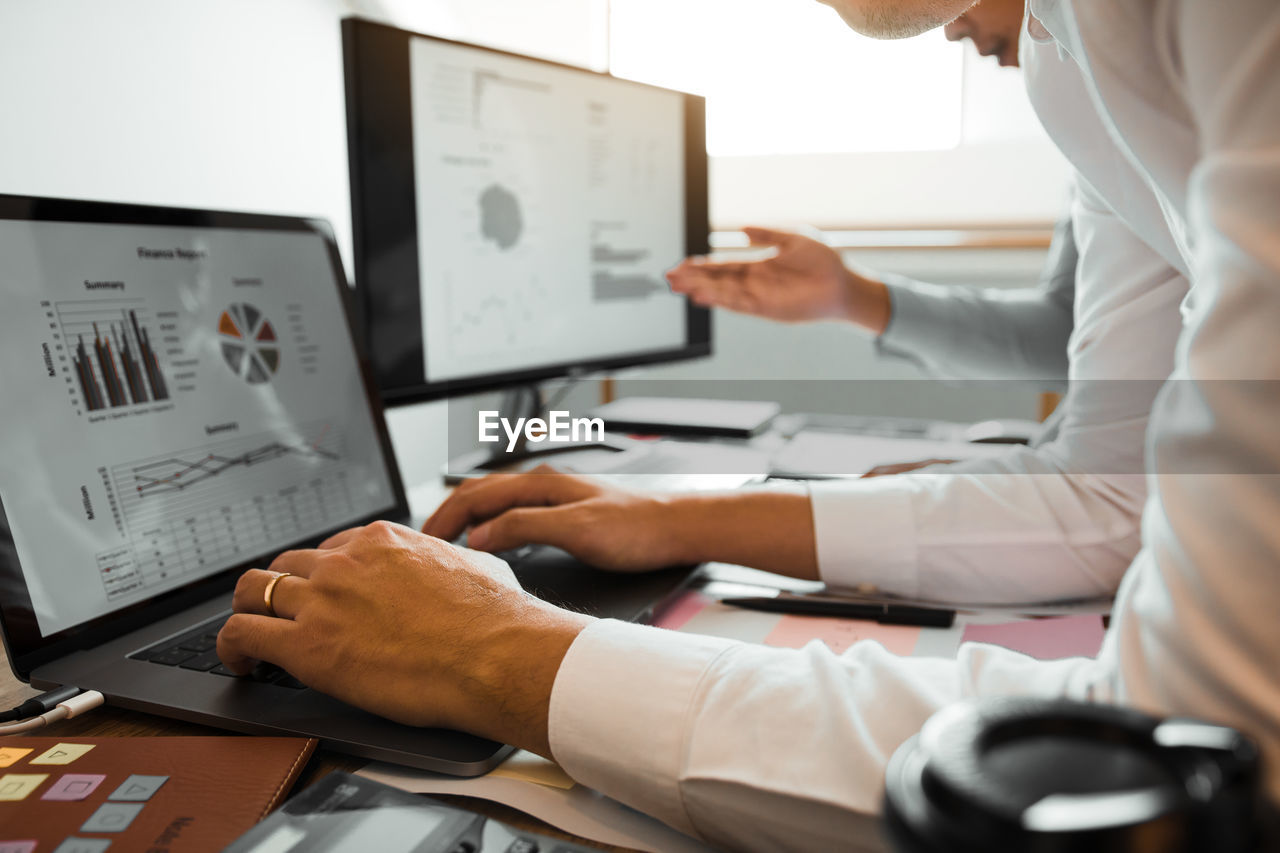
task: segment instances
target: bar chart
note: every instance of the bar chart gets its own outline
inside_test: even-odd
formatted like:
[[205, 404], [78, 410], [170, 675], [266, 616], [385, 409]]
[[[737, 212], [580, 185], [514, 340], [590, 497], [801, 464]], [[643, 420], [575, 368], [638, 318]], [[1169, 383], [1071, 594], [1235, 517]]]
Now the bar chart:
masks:
[[142, 299], [62, 301], [54, 306], [64, 346], [70, 351], [75, 383], [82, 397], [85, 410], [91, 412], [105, 409], [169, 400], [170, 394], [151, 329], [153, 318]]

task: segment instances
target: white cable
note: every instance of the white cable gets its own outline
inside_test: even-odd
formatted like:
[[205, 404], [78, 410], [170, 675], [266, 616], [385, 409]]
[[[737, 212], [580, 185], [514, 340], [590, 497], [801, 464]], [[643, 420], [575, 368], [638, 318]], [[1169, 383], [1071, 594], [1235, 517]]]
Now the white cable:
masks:
[[58, 704], [57, 708], [65, 708], [67, 712], [67, 719], [73, 718], [103, 705], [105, 701], [104, 695], [97, 691], [88, 690]]
[[36, 717], [23, 721], [0, 726], [0, 736], [15, 735], [37, 730], [49, 724], [69, 717], [69, 711], [60, 705], [52, 710]]
[[102, 705], [105, 701], [103, 695], [96, 691], [87, 691], [58, 704], [55, 708], [39, 716], [15, 723], [0, 725], [0, 736], [7, 736], [25, 733], [37, 730], [57, 721], [73, 718]]

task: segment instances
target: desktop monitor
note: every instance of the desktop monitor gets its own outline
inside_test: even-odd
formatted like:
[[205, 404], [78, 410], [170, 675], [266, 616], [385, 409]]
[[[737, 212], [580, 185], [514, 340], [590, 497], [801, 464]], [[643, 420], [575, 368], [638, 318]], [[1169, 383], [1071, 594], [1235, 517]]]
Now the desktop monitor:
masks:
[[662, 273], [687, 255], [709, 251], [705, 99], [574, 67], [418, 34], [357, 19], [345, 19], [343, 29], [356, 278], [363, 305], [368, 349], [381, 392], [388, 403], [409, 403], [537, 382], [561, 376], [710, 355], [710, 312], [669, 291]]

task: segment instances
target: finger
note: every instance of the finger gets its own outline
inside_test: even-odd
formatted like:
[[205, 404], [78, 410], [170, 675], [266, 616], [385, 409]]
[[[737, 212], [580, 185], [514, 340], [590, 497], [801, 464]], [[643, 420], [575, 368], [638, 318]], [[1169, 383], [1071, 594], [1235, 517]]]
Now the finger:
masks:
[[721, 308], [741, 313], [756, 313], [758, 301], [748, 292], [741, 288], [709, 288], [689, 295], [698, 306]]
[[487, 519], [518, 506], [542, 506], [581, 499], [597, 492], [596, 488], [571, 476], [553, 472], [548, 469], [516, 475], [496, 475], [471, 483], [469, 488], [456, 490], [423, 525], [423, 532], [448, 541], [453, 540], [474, 523]]
[[686, 276], [696, 269], [696, 261], [692, 258], [686, 258], [666, 271], [665, 274], [668, 280], [673, 282]]
[[686, 257], [677, 264], [667, 271], [668, 275], [674, 274], [679, 276], [693, 273], [710, 264], [719, 263], [708, 256], [700, 255]]
[[466, 490], [460, 489], [450, 496], [424, 524], [422, 532], [450, 542], [476, 522], [483, 521], [519, 506], [544, 506], [579, 500], [596, 493], [597, 489], [589, 484], [568, 475], [546, 472], [530, 472], [522, 475], [484, 478]]
[[685, 291], [690, 299], [699, 304], [721, 306], [727, 306], [741, 298], [743, 292], [753, 288], [756, 276], [735, 278], [730, 277], [705, 279], [690, 285]]
[[311, 549], [298, 549], [284, 552], [277, 556], [268, 567], [270, 571], [281, 573], [289, 573], [304, 578], [309, 578], [317, 566], [323, 551]]
[[[266, 603], [266, 590], [277, 574], [273, 572], [254, 569], [248, 571], [238, 580], [233, 597], [233, 609], [238, 613], [256, 614], [270, 616]], [[309, 582], [300, 576], [291, 575], [279, 579], [272, 590], [272, 605], [277, 617], [291, 620], [296, 618], [303, 602], [309, 593]]]
[[746, 227], [742, 230], [746, 235], [751, 245], [760, 247], [771, 246], [782, 248], [792, 242], [798, 235], [792, 232], [758, 227]]
[[570, 550], [575, 529], [571, 516], [571, 507], [524, 507], [510, 510], [475, 527], [468, 536], [468, 544], [474, 549], [492, 552], [504, 551], [530, 544], [543, 544]]
[[238, 675], [247, 674], [258, 660], [273, 663], [291, 671], [290, 660], [293, 653], [298, 627], [295, 622], [251, 614], [233, 614], [224, 625], [218, 635], [217, 644], [218, 656], [227, 667]]
[[740, 282], [751, 276], [772, 259], [746, 261], [719, 261], [702, 263], [690, 268], [688, 274], [695, 284], [707, 282]]
[[362, 527], [356, 527], [341, 531], [327, 538], [316, 547], [320, 550], [329, 550], [341, 547], [351, 540], [359, 535], [365, 529]]
[[690, 286], [696, 286], [707, 281], [727, 279], [739, 280], [751, 274], [762, 266], [776, 259], [771, 257], [752, 260], [720, 260], [702, 259], [698, 261], [688, 260], [671, 269], [669, 273]]

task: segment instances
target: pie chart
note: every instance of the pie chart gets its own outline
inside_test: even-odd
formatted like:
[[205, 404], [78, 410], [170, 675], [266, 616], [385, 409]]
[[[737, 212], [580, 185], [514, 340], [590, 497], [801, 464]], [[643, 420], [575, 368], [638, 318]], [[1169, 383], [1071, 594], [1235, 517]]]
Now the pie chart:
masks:
[[217, 330], [219, 335], [223, 358], [232, 372], [250, 384], [266, 384], [279, 369], [280, 355], [277, 335], [273, 326], [258, 309], [247, 303], [235, 303], [221, 314]]

